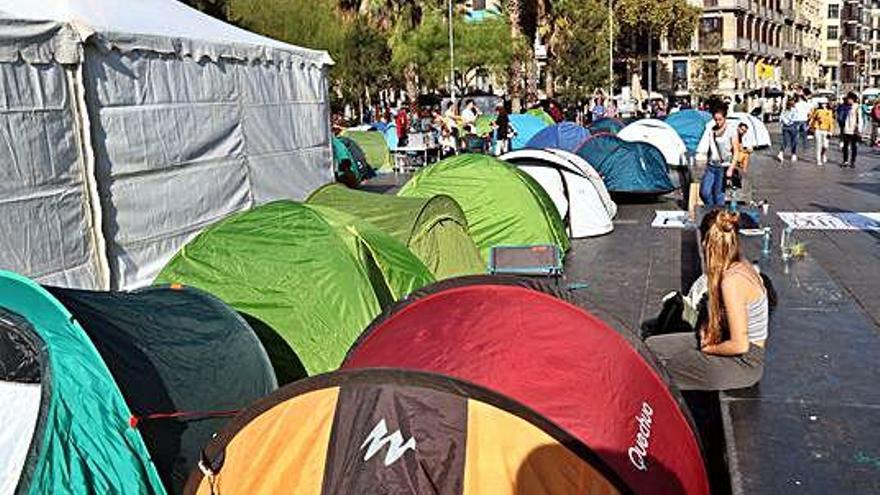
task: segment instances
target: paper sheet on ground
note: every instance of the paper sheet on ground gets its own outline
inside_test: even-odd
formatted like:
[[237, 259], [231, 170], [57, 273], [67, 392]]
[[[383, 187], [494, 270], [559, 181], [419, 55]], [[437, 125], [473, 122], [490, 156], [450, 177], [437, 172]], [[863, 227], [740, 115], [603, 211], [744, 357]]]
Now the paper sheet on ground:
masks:
[[880, 231], [880, 212], [777, 212], [778, 216], [789, 226], [797, 230], [847, 230]]
[[655, 210], [655, 217], [651, 225], [653, 228], [677, 228], [679, 229], [688, 227], [692, 225], [688, 219], [688, 212], [683, 210]]

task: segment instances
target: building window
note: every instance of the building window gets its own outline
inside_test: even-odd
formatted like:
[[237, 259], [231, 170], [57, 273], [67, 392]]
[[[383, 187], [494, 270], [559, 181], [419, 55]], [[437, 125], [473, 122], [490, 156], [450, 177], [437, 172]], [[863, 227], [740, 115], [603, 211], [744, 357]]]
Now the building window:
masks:
[[837, 47], [827, 47], [826, 50], [826, 58], [828, 61], [835, 62], [839, 60], [839, 48]]
[[829, 4], [828, 7], [828, 19], [839, 19], [840, 7], [838, 4]]
[[835, 40], [839, 38], [839, 35], [838, 26], [827, 26], [827, 39], [831, 40]]
[[722, 39], [723, 27], [722, 18], [718, 17], [706, 17], [701, 19], [699, 37], [699, 49], [705, 51], [716, 51], [722, 49]]
[[673, 91], [688, 91], [688, 64], [687, 60], [675, 60], [673, 63], [673, 73], [672, 75]]

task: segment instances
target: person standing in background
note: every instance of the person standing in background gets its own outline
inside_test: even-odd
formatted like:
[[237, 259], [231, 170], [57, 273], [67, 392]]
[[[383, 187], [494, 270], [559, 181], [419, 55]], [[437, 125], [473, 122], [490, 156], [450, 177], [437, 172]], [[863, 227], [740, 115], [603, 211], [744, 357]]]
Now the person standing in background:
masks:
[[855, 94], [851, 92], [846, 95], [845, 103], [838, 108], [838, 121], [841, 131], [841, 139], [843, 143], [843, 159], [840, 167], [846, 167], [855, 168], [855, 162], [857, 154], [857, 144], [859, 140], [859, 132], [862, 123], [860, 106], [857, 103], [857, 98]]
[[405, 107], [401, 106], [398, 111], [395, 120], [396, 131], [398, 139], [398, 147], [406, 147], [408, 142], [409, 120], [407, 111]]
[[595, 99], [594, 104], [590, 110], [592, 117], [592, 122], [595, 122], [600, 119], [606, 117], [606, 111], [603, 98], [600, 96]]
[[804, 96], [799, 95], [795, 104], [797, 132], [797, 137], [800, 141], [802, 146], [806, 146], [808, 130], [808, 121], [813, 108], [812, 104], [805, 99]]
[[830, 136], [833, 129], [834, 119], [832, 112], [827, 107], [825, 103], [819, 103], [815, 110], [813, 110], [810, 119], [810, 127], [814, 130], [816, 151], [816, 163], [821, 166], [827, 164], [827, 155]]
[[794, 103], [790, 98], [786, 103], [786, 107], [780, 115], [780, 122], [782, 126], [782, 146], [776, 158], [781, 162], [784, 160], [784, 153], [786, 149], [790, 149], [791, 153], [791, 161], [796, 163], [797, 157], [798, 131], [799, 127], [797, 111], [794, 107]]
[[609, 118], [617, 118], [618, 114], [618, 110], [617, 106], [616, 101], [612, 99], [609, 102], [608, 106], [605, 111], [605, 116]]
[[553, 120], [557, 123], [564, 121], [564, 115], [563, 113], [556, 103], [551, 101], [549, 105], [549, 114]]
[[461, 113], [461, 119], [464, 128], [470, 125], [474, 125], [476, 121], [480, 114], [479, 110], [472, 99], [470, 99], [465, 102], [465, 107]]
[[738, 138], [736, 129], [727, 122], [727, 106], [719, 102], [712, 110], [714, 126], [707, 126], [698, 145], [696, 152], [699, 161], [706, 163], [706, 168], [700, 186], [700, 196], [706, 208], [725, 205], [724, 185], [725, 181], [725, 169], [731, 165], [737, 146], [735, 142]]
[[495, 130], [495, 155], [500, 156], [509, 151], [510, 137], [511, 134], [510, 129], [509, 118], [504, 105], [498, 105], [496, 108], [496, 118], [492, 125]]

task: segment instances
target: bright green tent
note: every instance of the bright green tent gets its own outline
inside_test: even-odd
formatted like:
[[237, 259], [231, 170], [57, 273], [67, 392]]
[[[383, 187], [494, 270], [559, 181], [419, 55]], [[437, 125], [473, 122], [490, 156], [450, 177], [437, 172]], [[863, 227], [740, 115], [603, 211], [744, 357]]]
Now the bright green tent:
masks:
[[349, 138], [355, 142], [363, 151], [370, 166], [376, 170], [389, 171], [393, 169], [393, 162], [388, 145], [382, 132], [374, 131], [359, 131], [347, 130], [342, 133], [342, 136]]
[[549, 126], [555, 125], [556, 123], [555, 121], [547, 112], [540, 108], [533, 108], [524, 113], [534, 116], [540, 119]]
[[480, 249], [484, 260], [488, 260], [491, 247], [501, 245], [557, 244], [564, 252], [568, 250], [570, 244], [557, 209], [542, 187], [528, 175], [518, 169], [492, 157], [476, 154], [464, 154], [440, 161], [421, 170], [399, 192], [399, 196], [425, 198], [441, 194], [449, 195], [461, 206], [466, 215], [470, 234]]
[[486, 269], [477, 247], [468, 233], [467, 220], [459, 205], [450, 197], [442, 195], [425, 198], [406, 198], [354, 190], [337, 184], [331, 184], [316, 190], [306, 202], [331, 207], [368, 221], [405, 245], [424, 262], [438, 280], [463, 275], [484, 273]]
[[338, 368], [347, 350], [364, 328], [387, 306], [434, 280], [425, 265], [403, 245], [371, 224], [330, 208], [287, 201], [277, 201], [233, 215], [204, 231], [185, 246], [160, 273], [157, 282], [183, 283], [212, 293], [244, 315], [261, 337], [281, 383]]
[[129, 426], [131, 413], [107, 367], [83, 329], [57, 300], [36, 283], [13, 273], [0, 271], [0, 388], [0, 417], [6, 440], [2, 441], [4, 459], [8, 464], [0, 467], [4, 474], [14, 478], [0, 479], [0, 488], [11, 486], [18, 494], [74, 494], [101, 493], [164, 494], [164, 489], [138, 430]]
[[484, 136], [494, 132], [493, 124], [497, 116], [495, 115], [490, 115], [485, 114], [478, 116], [474, 124], [476, 135]]

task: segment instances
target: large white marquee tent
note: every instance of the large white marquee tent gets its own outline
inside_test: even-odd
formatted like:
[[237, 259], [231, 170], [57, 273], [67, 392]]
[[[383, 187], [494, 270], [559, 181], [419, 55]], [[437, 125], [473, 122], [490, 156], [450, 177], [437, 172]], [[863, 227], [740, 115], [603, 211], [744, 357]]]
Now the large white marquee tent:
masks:
[[332, 62], [326, 52], [298, 48], [228, 25], [172, 0], [0, 0], [0, 231], [0, 268], [15, 270], [45, 283], [94, 289], [129, 288], [147, 284], [172, 255], [203, 227], [233, 212], [279, 198], [301, 199], [332, 177], [326, 67]]

